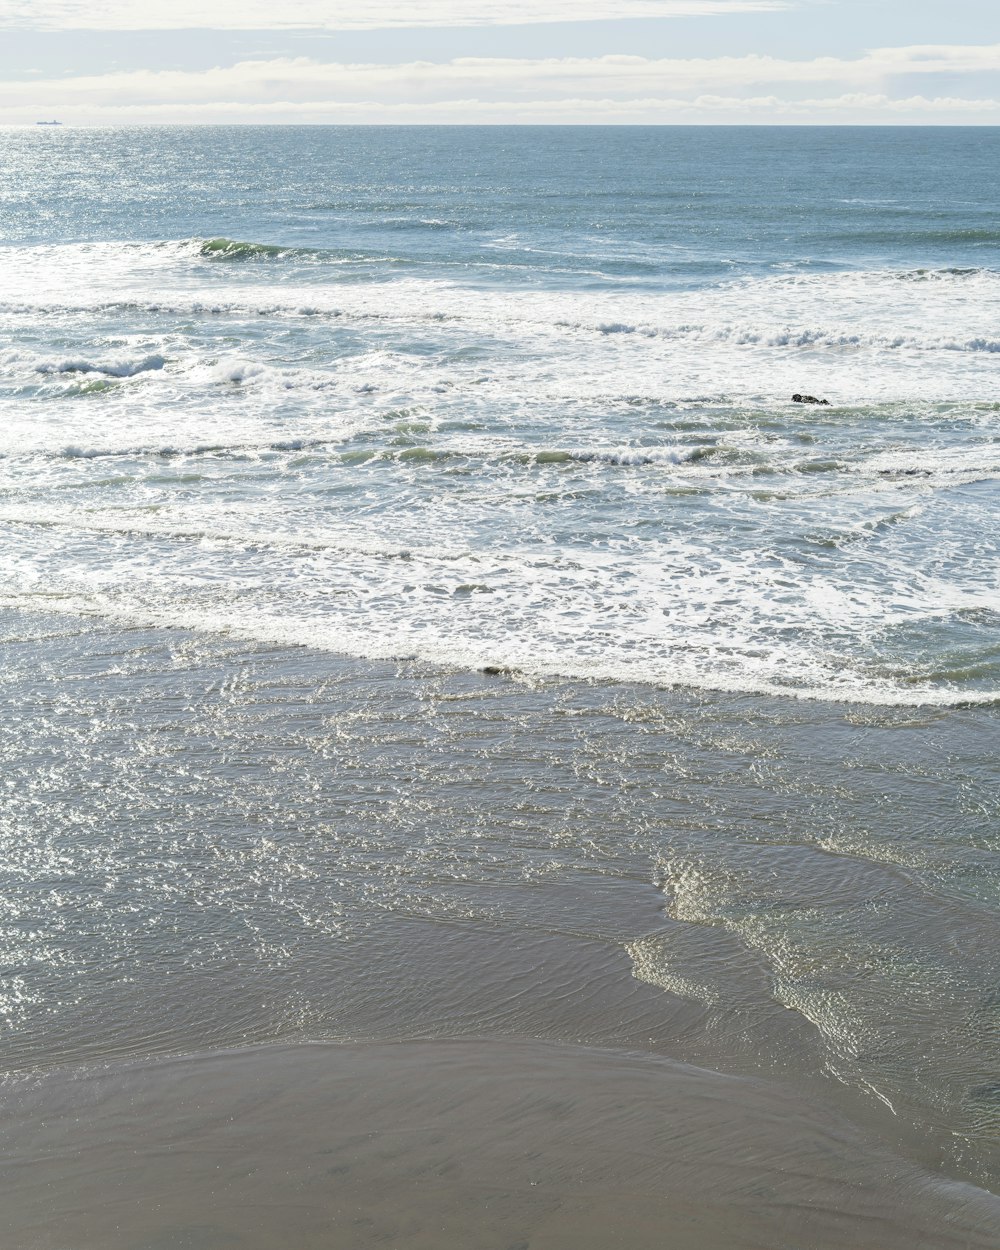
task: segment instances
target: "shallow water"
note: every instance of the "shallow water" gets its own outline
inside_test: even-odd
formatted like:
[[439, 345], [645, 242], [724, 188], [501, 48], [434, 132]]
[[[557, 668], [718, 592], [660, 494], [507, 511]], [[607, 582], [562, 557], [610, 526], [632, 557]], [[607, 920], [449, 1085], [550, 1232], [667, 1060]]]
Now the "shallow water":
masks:
[[[0, 883], [0, 1020], [11, 1143], [2, 1203], [18, 1250], [237, 1245], [564, 1246], [661, 1244], [665, 1219], [680, 1247], [1000, 1246], [994, 1198], [1000, 1182], [1000, 870], [997, 307], [994, 131], [195, 130], [74, 132], [0, 132], [4, 234], [0, 363]], [[353, 1152], [350, 1174], [320, 1169], [320, 1151]], [[269, 1225], [247, 1196], [262, 1186], [281, 1214]], [[791, 404], [798, 390], [830, 397], [830, 408]]]
[[337, 660], [324, 653], [244, 644], [195, 634], [67, 624], [58, 617], [4, 619], [8, 720], [2, 766], [12, 800], [4, 817], [7, 1060], [11, 1071], [284, 1040], [516, 1035], [652, 1050], [726, 1070], [766, 1073], [805, 1091], [820, 1089], [937, 1168], [995, 1185], [998, 1173], [995, 1067], [998, 1015], [998, 796], [994, 710], [856, 708], [589, 683], [538, 681]]

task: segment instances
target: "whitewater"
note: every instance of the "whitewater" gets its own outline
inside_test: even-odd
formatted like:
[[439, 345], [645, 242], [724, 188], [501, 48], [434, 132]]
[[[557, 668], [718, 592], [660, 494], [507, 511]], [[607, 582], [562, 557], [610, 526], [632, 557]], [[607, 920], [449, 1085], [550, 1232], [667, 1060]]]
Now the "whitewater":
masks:
[[[460, 130], [454, 171], [439, 165], [441, 137], [428, 138], [418, 194], [389, 169], [353, 182], [307, 130], [270, 165], [244, 132], [190, 133], [195, 166], [165, 193], [132, 150], [153, 139], [132, 131], [119, 153], [120, 218], [105, 183], [82, 175], [50, 232], [22, 206], [26, 185], [55, 177], [38, 152], [69, 160], [88, 136], [4, 136], [26, 178], [8, 183], [8, 223], [0, 312], [7, 330], [0, 356], [2, 603], [324, 648], [335, 653], [599, 679], [907, 705], [989, 702], [998, 697], [996, 504], [1000, 290], [991, 217], [967, 213], [952, 227], [942, 203], [908, 199], [910, 171], [890, 166], [882, 198], [835, 196], [761, 176], [775, 141], [760, 137], [740, 195], [731, 177], [699, 177], [695, 137], [650, 164], [650, 133], [634, 131], [602, 187], [580, 181], [581, 145], [560, 150], [552, 132], [476, 145]], [[232, 167], [231, 199], [202, 205], [213, 142]], [[532, 200], [528, 174], [549, 156], [546, 196]], [[791, 404], [800, 390], [830, 399], [824, 410]], [[387, 161], [399, 139], [386, 131], [377, 158]], [[518, 185], [513, 167], [518, 144], [528, 167]]]

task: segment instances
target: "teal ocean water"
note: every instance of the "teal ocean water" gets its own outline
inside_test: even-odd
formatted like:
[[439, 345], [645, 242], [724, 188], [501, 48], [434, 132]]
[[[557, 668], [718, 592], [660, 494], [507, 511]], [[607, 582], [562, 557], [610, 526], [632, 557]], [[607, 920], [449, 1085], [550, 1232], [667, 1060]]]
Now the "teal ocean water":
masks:
[[823, 1100], [938, 1183], [1000, 1188], [1000, 132], [991, 129], [227, 128], [84, 130], [0, 130], [0, 652], [2, 656], [0, 1022], [9, 1088], [48, 1073], [267, 1043], [510, 1036], [652, 1052]]

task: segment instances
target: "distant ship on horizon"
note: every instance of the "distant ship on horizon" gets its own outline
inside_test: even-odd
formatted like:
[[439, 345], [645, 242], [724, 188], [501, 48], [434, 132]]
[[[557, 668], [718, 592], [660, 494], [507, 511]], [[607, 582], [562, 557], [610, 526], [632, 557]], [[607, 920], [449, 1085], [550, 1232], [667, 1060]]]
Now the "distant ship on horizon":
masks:
[[58, 126], [64, 124], [60, 121], [56, 120], [49, 121], [39, 121], [35, 124], [42, 126]]

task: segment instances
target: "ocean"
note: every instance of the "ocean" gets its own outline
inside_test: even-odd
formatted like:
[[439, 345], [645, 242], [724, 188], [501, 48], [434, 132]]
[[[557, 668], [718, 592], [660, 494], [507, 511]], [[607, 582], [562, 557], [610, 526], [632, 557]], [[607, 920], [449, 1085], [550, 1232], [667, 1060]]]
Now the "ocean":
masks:
[[1000, 152], [1000, 131], [982, 128], [220, 127], [94, 129], [0, 129], [0, 884], [0, 1048], [9, 1168], [1, 1185], [10, 1250], [172, 1250], [179, 1248], [471, 1250], [1000, 1247]]

